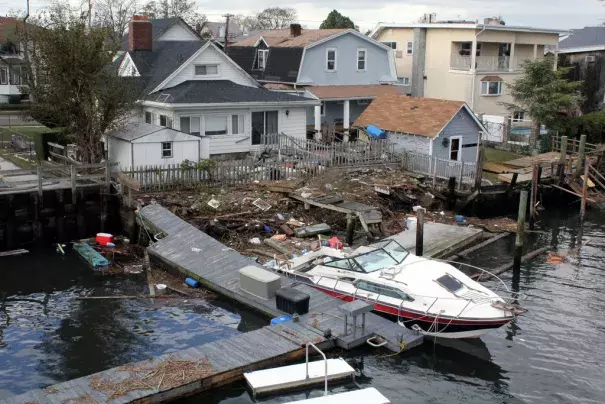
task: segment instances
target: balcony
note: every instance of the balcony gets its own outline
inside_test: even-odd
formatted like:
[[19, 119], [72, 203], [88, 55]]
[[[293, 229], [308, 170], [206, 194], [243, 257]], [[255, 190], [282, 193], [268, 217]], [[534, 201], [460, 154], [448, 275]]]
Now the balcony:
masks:
[[[512, 58], [508, 56], [477, 56], [475, 70], [478, 72], [499, 72], [518, 71], [521, 67], [516, 57]], [[471, 71], [471, 56], [451, 55], [450, 64], [450, 69], [452, 70]]]

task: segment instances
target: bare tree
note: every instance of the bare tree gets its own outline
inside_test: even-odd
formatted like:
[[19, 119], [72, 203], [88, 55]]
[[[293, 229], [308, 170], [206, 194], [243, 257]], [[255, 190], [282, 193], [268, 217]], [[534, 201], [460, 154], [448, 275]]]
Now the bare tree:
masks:
[[251, 17], [246, 17], [240, 16], [236, 17], [243, 27], [249, 30], [260, 29], [281, 29], [288, 28], [290, 24], [297, 20], [297, 14], [295, 9], [289, 8], [272, 7], [256, 13]]
[[131, 17], [137, 13], [138, 9], [137, 0], [101, 0], [96, 3], [96, 9], [94, 19], [94, 25], [98, 27], [107, 28], [109, 37], [113, 41], [117, 44], [121, 43], [121, 39], [126, 31]]
[[154, 19], [161, 18], [168, 18], [179, 17], [192, 27], [203, 28], [207, 22], [207, 18], [203, 13], [198, 12], [196, 4], [194, 0], [190, 1], [186, 0], [150, 0], [141, 10], [141, 14], [146, 15], [150, 18]]

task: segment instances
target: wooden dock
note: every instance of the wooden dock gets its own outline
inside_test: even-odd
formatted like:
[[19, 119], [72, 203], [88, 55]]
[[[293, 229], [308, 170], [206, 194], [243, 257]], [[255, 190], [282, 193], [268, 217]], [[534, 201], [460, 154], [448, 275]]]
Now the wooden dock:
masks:
[[[261, 266], [219, 242], [178, 217], [158, 204], [151, 204], [140, 210], [139, 215], [150, 234], [156, 235], [159, 240], [148, 248], [150, 259], [154, 262], [169, 268], [176, 268], [184, 274], [200, 281], [205, 287], [239, 302], [270, 317], [275, 317], [286, 314], [277, 309], [275, 300], [265, 300], [247, 293], [239, 287], [239, 269], [248, 266]], [[351, 332], [344, 336], [344, 318], [338, 309], [344, 302], [296, 280], [282, 276], [282, 287], [292, 287], [311, 296], [309, 313], [300, 317], [300, 324], [322, 334], [331, 332], [336, 345], [346, 349], [350, 349], [364, 344], [367, 339], [373, 336], [380, 336], [387, 341], [386, 347], [395, 352], [412, 348], [422, 343], [424, 337], [374, 313], [367, 314], [365, 334], [361, 334], [360, 327], [361, 319], [358, 319], [358, 330], [354, 338]]]
[[244, 373], [277, 365], [303, 357], [305, 352], [303, 346], [307, 341], [312, 341], [321, 348], [330, 348], [331, 342], [318, 333], [304, 326], [292, 323], [264, 328], [232, 337], [132, 364], [125, 365], [84, 377], [0, 400], [0, 404], [51, 403], [123, 403], [162, 402], [193, 394], [230, 383], [242, 377]]

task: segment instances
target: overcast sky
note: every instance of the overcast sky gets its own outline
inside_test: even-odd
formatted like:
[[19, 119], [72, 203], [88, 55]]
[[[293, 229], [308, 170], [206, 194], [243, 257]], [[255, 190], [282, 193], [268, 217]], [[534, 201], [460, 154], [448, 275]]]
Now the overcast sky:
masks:
[[[220, 21], [223, 13], [249, 14], [269, 6], [292, 7], [297, 10], [300, 22], [307, 27], [315, 29], [333, 8], [349, 17], [364, 31], [372, 28], [379, 22], [414, 22], [425, 13], [436, 12], [438, 19], [458, 19], [481, 20], [485, 17], [501, 15], [508, 25], [527, 25], [536, 27], [569, 29], [598, 25], [605, 22], [605, 3], [598, 0], [436, 0], [416, 0], [412, 1], [384, 0], [307, 0], [303, 2], [292, 0], [251, 0], [196, 0], [201, 12], [205, 13], [211, 21]], [[11, 9], [22, 8], [26, 0], [13, 1], [7, 0], [0, 0], [0, 13], [5, 14]], [[33, 10], [39, 9], [47, 3], [43, 0], [30, 0]]]

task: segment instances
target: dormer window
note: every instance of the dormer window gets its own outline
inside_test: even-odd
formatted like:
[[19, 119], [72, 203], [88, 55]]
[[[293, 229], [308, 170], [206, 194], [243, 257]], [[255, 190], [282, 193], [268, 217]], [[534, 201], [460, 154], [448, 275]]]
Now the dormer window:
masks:
[[266, 64], [267, 64], [269, 50], [267, 49], [257, 49], [256, 68], [256, 69], [260, 70], [264, 70], [266, 68]]

